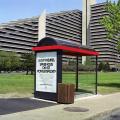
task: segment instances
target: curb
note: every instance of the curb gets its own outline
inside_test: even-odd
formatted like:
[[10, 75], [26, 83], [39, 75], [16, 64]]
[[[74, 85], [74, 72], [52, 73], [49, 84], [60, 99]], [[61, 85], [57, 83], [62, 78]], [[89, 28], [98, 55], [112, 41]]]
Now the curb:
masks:
[[88, 118], [83, 119], [85, 120], [100, 120], [104, 119], [105, 116], [108, 116], [112, 114], [112, 113], [117, 111], [120, 110], [120, 107], [110, 110], [107, 110], [103, 112], [97, 114]]

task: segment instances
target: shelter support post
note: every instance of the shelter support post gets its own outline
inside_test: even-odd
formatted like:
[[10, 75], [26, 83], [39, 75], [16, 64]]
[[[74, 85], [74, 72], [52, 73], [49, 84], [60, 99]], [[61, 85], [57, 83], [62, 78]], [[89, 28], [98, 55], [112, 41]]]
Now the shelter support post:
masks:
[[79, 64], [79, 57], [77, 55], [76, 60], [76, 91], [78, 91], [78, 85], [79, 81], [78, 83], [79, 70], [78, 68]]
[[96, 56], [96, 79], [95, 90], [95, 94], [99, 93], [98, 92], [98, 87], [97, 89], [98, 85], [98, 56]]

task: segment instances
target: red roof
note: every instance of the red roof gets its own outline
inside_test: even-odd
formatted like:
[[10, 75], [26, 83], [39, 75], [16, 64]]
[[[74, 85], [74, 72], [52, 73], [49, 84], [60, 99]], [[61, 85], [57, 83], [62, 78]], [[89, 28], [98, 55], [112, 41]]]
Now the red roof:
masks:
[[49, 46], [41, 46], [33, 47], [32, 50], [36, 52], [39, 51], [50, 51], [59, 50], [63, 51], [63, 54], [66, 55], [71, 55], [76, 56], [74, 55], [85, 56], [97, 56], [100, 54], [94, 50], [79, 48], [66, 46], [64, 45], [51, 45]]

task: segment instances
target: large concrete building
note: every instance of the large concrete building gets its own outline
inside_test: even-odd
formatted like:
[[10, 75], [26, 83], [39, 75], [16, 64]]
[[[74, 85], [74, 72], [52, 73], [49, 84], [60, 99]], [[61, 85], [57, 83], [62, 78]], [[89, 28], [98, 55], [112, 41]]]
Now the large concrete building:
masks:
[[[120, 63], [120, 54], [117, 53], [117, 50], [115, 46], [116, 46], [117, 40], [108, 40], [106, 37], [106, 32], [103, 26], [101, 26], [99, 22], [102, 17], [102, 16], [107, 15], [107, 14], [104, 8], [105, 4], [106, 3], [96, 4], [95, 5], [95, 1], [93, 2], [92, 0], [92, 6], [90, 2], [89, 5], [91, 6], [87, 10], [89, 13], [85, 16], [81, 14], [83, 13], [79, 10], [65, 11], [57, 13], [48, 14], [47, 13], [45, 26], [46, 26], [45, 32], [45, 36], [62, 39], [68, 39], [75, 42], [79, 44], [88, 45], [95, 49], [96, 51], [100, 52], [99, 63], [100, 61], [104, 62], [108, 61], [111, 65], [112, 67], [116, 67], [116, 64]], [[39, 17], [40, 16], [27, 19], [22, 20], [18, 20], [14, 22], [11, 22], [7, 24], [1, 24], [0, 27], [0, 50], [9, 51], [15, 51], [19, 53], [21, 53], [30, 52], [32, 47], [36, 45], [38, 41], [38, 34], [41, 30], [38, 31], [38, 26]], [[88, 21], [82, 21], [86, 19]], [[86, 13], [84, 13], [86, 10], [83, 12], [84, 15]], [[89, 16], [87, 19], [85, 18]], [[89, 30], [89, 32], [85, 32]]]
[[107, 32], [106, 32], [104, 27], [101, 25], [100, 24], [100, 19], [104, 16], [109, 14], [105, 11], [105, 4], [107, 3], [102, 3], [100, 4], [96, 4], [91, 6], [91, 10], [90, 27], [90, 38], [89, 43], [90, 41], [90, 46], [96, 50], [96, 51], [100, 52], [99, 61], [100, 62], [109, 62], [112, 68], [116, 67], [119, 62], [120, 64], [120, 53], [119, 55], [116, 47], [117, 43], [118, 40], [112, 39], [114, 40], [111, 40], [107, 39]]
[[37, 18], [33, 18], [31, 19], [20, 20], [13, 22], [11, 22], [7, 24], [4, 24], [0, 25], [0, 50], [9, 51], [14, 51], [20, 53], [30, 52], [31, 51], [31, 47], [34, 46], [37, 41], [37, 37], [38, 35], [36, 26], [37, 20]]
[[[36, 45], [38, 41], [38, 21], [39, 17], [33, 17], [33, 18], [21, 20], [18, 20], [14, 22], [11, 22], [7, 24], [1, 24], [0, 27], [0, 50], [9, 51], [15, 51], [19, 53], [30, 52], [32, 47]], [[47, 37], [50, 37], [64, 39], [68, 39], [80, 44], [82, 43], [82, 12], [78, 10], [74, 10], [72, 11], [68, 11], [56, 13], [50, 14], [47, 15], [46, 20], [46, 33], [45, 33]]]

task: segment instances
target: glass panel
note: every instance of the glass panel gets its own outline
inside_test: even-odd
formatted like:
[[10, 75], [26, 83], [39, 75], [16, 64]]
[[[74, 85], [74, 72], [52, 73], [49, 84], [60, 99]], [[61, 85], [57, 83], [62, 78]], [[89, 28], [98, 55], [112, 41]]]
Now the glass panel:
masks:
[[71, 84], [75, 84], [76, 76], [76, 58], [71, 56], [65, 56], [63, 57], [62, 70], [62, 79], [63, 83]]
[[87, 56], [86, 59], [85, 63], [83, 64], [85, 65], [79, 64], [79, 92], [96, 93], [95, 92], [95, 79], [96, 81], [95, 76], [95, 70], [96, 66], [95, 68], [95, 62], [93, 62], [91, 57]]
[[[86, 61], [84, 65], [81, 64], [82, 60], [80, 56], [79, 59], [79, 71], [78, 82], [79, 82], [78, 84], [79, 88], [78, 92], [83, 93], [95, 93], [95, 80], [96, 82], [95, 73], [95, 57], [93, 58], [94, 57], [90, 58], [92, 57], [87, 57]], [[63, 64], [62, 79], [63, 83], [71, 83], [76, 85], [76, 57], [71, 58], [67, 56], [67, 58], [64, 57], [63, 60]]]

